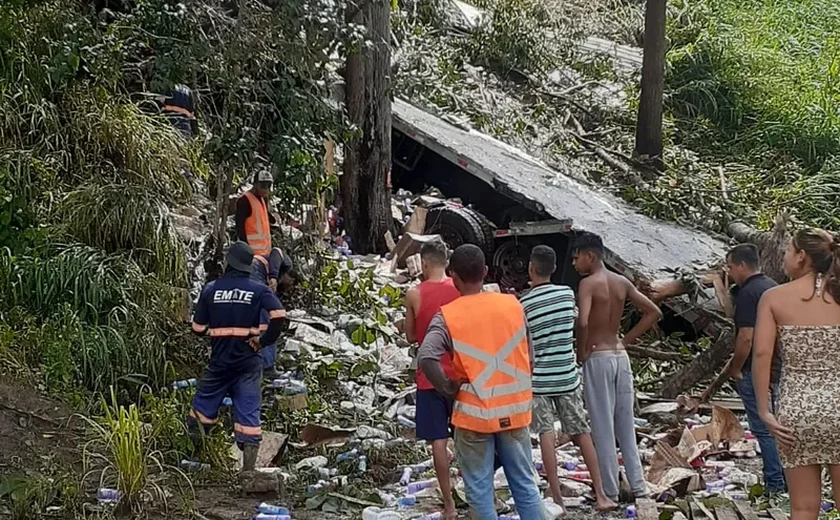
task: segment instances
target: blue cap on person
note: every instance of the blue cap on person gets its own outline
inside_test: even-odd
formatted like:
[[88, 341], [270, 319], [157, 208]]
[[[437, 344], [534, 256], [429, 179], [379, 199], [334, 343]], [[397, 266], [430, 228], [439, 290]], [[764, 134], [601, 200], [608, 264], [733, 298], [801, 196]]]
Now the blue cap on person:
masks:
[[237, 241], [229, 247], [226, 258], [228, 265], [237, 270], [247, 273], [252, 273], [254, 269], [252, 264], [254, 256], [253, 248], [248, 243], [241, 241]]

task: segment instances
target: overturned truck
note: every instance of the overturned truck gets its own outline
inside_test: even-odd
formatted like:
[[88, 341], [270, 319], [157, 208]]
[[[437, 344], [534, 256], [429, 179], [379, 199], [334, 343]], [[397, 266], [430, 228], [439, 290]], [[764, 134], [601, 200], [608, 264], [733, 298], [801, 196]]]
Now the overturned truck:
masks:
[[393, 150], [392, 184], [417, 194], [433, 185], [446, 196], [459, 198], [470, 211], [444, 206], [430, 211], [424, 231], [438, 233], [451, 245], [467, 242], [479, 244], [486, 252], [494, 280], [504, 287], [523, 288], [527, 282], [528, 253], [535, 244], [548, 244], [556, 250], [559, 265], [553, 281], [576, 287], [580, 279], [571, 264], [571, 246], [574, 236], [581, 231], [595, 232], [603, 238], [607, 252], [605, 260], [610, 268], [626, 276], [662, 304], [666, 317], [662, 328], [687, 332], [692, 336], [705, 335], [713, 339], [712, 345], [663, 385], [662, 396], [672, 397], [700, 382], [724, 362], [731, 348], [731, 338], [713, 292], [699, 283], [689, 290], [665, 291], [656, 298], [656, 286], [663, 281], [697, 273], [719, 262], [725, 254], [726, 243], [703, 232], [643, 216], [612, 195], [574, 181], [570, 165], [553, 168], [515, 148], [474, 130], [452, 124], [399, 98], [392, 104]]

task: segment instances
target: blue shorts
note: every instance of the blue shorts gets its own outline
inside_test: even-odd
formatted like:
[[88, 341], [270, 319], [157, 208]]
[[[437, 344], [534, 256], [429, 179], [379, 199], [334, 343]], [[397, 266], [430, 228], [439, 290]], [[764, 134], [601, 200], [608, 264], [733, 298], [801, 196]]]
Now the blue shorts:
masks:
[[277, 345], [275, 344], [263, 347], [259, 350], [259, 354], [263, 360], [263, 370], [275, 369], [275, 367], [277, 352]]
[[427, 441], [446, 439], [452, 436], [451, 422], [452, 408], [452, 402], [437, 391], [433, 390], [416, 390], [416, 438]]

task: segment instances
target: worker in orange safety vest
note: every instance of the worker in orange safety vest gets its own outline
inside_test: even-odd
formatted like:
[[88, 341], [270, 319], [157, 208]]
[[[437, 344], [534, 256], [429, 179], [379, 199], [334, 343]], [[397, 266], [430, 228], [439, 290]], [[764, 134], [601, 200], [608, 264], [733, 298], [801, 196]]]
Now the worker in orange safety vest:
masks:
[[[456, 248], [450, 259], [449, 272], [461, 297], [444, 306], [432, 320], [418, 354], [419, 368], [440, 393], [454, 398], [451, 422], [454, 428], [456, 455], [465, 485], [466, 500], [470, 505], [474, 520], [496, 520], [494, 492], [494, 457], [496, 453], [505, 472], [518, 514], [522, 519], [539, 520], [544, 519], [544, 509], [536, 486], [529, 430], [531, 418], [533, 350], [523, 309], [515, 296], [481, 291], [487, 271], [483, 251], [475, 245], [465, 244]], [[447, 351], [453, 354], [454, 381], [448, 378], [441, 367], [440, 360]]]
[[271, 224], [275, 223], [274, 219], [268, 210], [268, 199], [271, 193], [273, 178], [270, 172], [264, 170], [257, 173], [254, 178], [253, 187], [237, 200], [235, 215], [235, 220], [237, 240], [248, 243], [252, 248], [255, 255], [268, 255], [271, 250]]

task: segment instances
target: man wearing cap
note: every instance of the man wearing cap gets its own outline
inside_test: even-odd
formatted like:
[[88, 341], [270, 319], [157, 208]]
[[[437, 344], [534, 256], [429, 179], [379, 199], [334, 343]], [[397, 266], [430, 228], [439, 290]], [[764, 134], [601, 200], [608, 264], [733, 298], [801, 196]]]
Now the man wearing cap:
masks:
[[253, 187], [237, 200], [235, 216], [235, 223], [237, 240], [248, 243], [256, 255], [269, 255], [271, 248], [271, 224], [275, 223], [274, 219], [268, 210], [268, 201], [273, 183], [273, 178], [270, 172], [266, 170], [262, 170], [254, 176]]
[[[222, 277], [206, 285], [200, 294], [193, 319], [192, 330], [197, 334], [210, 336], [212, 349], [210, 361], [198, 385], [188, 422], [194, 442], [199, 445], [202, 430], [206, 431], [218, 422], [218, 412], [224, 398], [229, 395], [233, 402], [234, 429], [236, 441], [243, 453], [243, 472], [250, 472], [254, 470], [261, 437], [260, 421], [262, 358], [259, 353], [260, 349], [275, 342], [282, 328], [285, 312], [270, 287], [250, 279], [254, 254], [252, 248], [244, 242], [236, 242], [229, 248], [225, 273]], [[270, 320], [267, 326], [260, 326], [262, 312], [267, 312]]]

